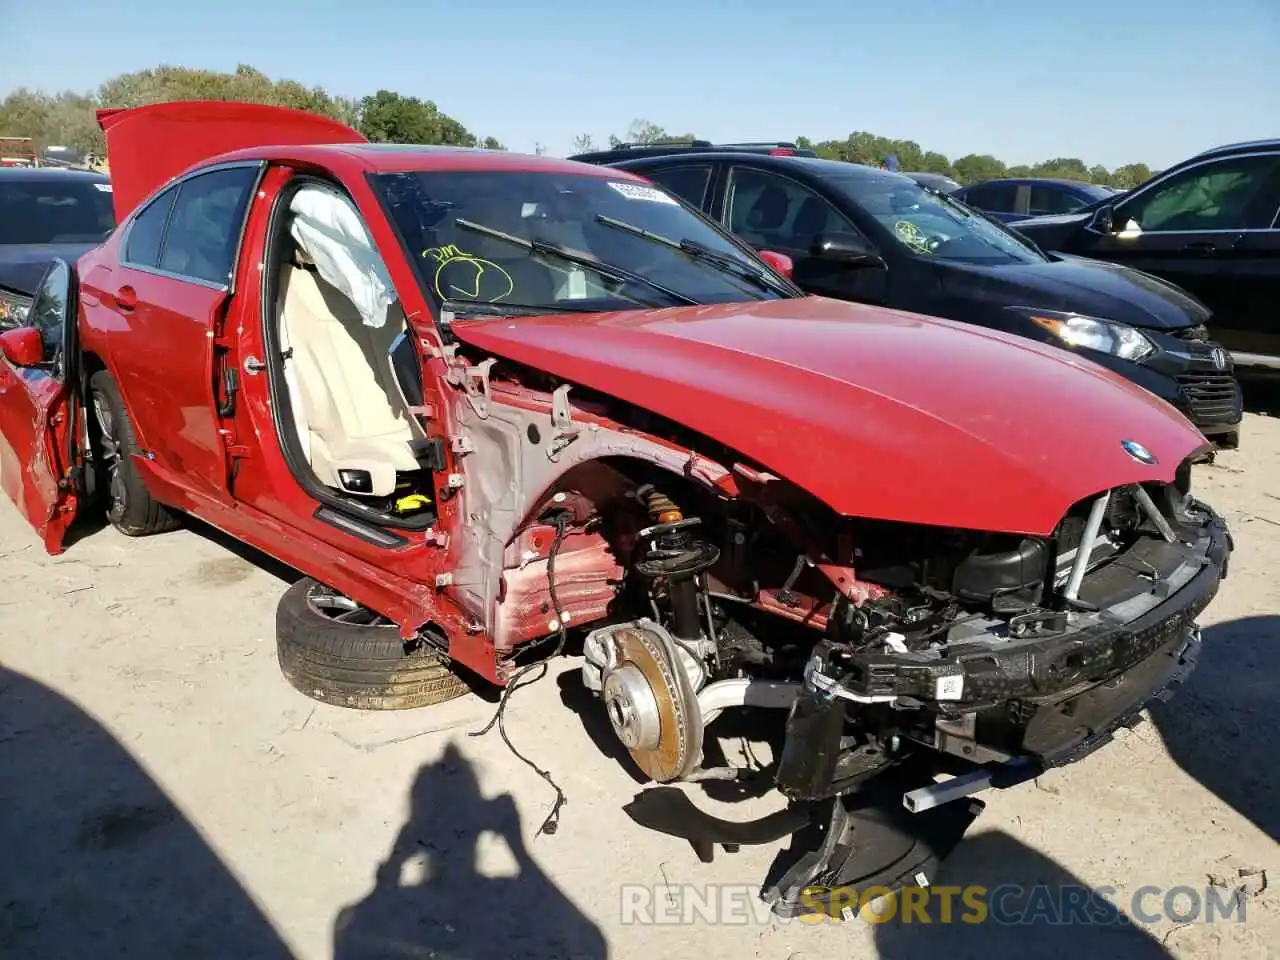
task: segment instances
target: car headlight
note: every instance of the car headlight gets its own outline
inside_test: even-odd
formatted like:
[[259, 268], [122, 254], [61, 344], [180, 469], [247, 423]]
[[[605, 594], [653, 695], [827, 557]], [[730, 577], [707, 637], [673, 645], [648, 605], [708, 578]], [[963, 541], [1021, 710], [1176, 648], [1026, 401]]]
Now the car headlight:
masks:
[[1070, 346], [1094, 350], [1135, 362], [1142, 362], [1156, 350], [1151, 340], [1134, 327], [1108, 320], [1073, 313], [1024, 307], [1011, 308]]
[[27, 321], [32, 299], [10, 291], [0, 289], [0, 326], [9, 327], [23, 326]]

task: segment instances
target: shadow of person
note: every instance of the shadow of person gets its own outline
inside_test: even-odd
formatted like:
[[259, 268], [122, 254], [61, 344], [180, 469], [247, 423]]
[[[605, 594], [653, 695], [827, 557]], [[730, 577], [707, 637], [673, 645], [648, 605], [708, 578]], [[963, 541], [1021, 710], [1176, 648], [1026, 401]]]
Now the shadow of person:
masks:
[[[1033, 960], [1055, 960], [1070, 956], [1104, 956], [1112, 960], [1166, 960], [1172, 956], [1156, 939], [1126, 917], [1130, 897], [1091, 890], [1061, 865], [999, 830], [968, 837], [944, 863], [932, 887], [932, 898], [913, 914], [904, 904], [902, 893], [894, 908], [884, 907], [883, 920], [874, 922], [874, 938], [879, 960]], [[1139, 903], [1139, 914], [1148, 917], [1160, 910], [1161, 897], [1154, 895]], [[948, 923], [938, 896], [949, 888], [952, 907]], [[965, 888], [985, 887], [985, 894]]]
[[[605, 936], [554, 885], [531, 858], [523, 840], [519, 815], [510, 794], [485, 799], [472, 767], [455, 745], [450, 743], [440, 761], [421, 768], [411, 793], [411, 810], [388, 855], [377, 870], [374, 890], [362, 901], [341, 911], [335, 922], [333, 960], [389, 960], [425, 957], [453, 960], [510, 960], [521, 957], [593, 960], [608, 957]], [[503, 840], [512, 857], [513, 875], [492, 877], [478, 871], [480, 845], [484, 834]]]
[[1204, 646], [1196, 668], [1173, 699], [1150, 706], [1150, 714], [1173, 760], [1199, 783], [1273, 839], [1280, 842], [1280, 760], [1273, 737], [1280, 724], [1280, 699], [1276, 696], [1275, 683], [1280, 674], [1280, 616], [1270, 615], [1241, 618], [1204, 628]]
[[31, 678], [0, 667], [0, 956], [36, 960], [64, 960], [68, 958], [236, 958], [268, 960], [293, 956], [262, 912], [171, 800], [109, 732], [70, 701]]

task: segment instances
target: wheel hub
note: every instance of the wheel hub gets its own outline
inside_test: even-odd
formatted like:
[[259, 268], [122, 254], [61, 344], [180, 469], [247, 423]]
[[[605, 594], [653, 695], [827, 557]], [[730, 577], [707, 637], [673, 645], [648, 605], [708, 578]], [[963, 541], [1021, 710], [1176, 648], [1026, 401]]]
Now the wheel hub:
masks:
[[686, 672], [666, 650], [661, 638], [643, 629], [631, 627], [619, 630], [611, 637], [615, 648], [614, 666], [604, 677], [602, 694], [607, 714], [614, 731], [642, 772], [657, 782], [669, 782], [686, 776], [701, 760], [702, 724], [696, 697]]
[[603, 699], [614, 732], [629, 750], [652, 750], [658, 747], [661, 737], [660, 707], [653, 691], [642, 672], [635, 664], [628, 663], [609, 674], [604, 686]]

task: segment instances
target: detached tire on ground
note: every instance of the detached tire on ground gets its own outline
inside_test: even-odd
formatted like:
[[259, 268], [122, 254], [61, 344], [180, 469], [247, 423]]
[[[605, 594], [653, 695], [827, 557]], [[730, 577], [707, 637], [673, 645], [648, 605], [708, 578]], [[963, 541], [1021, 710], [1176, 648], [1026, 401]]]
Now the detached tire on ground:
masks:
[[287, 590], [278, 604], [276, 621], [278, 661], [282, 672], [293, 688], [318, 701], [361, 710], [403, 710], [439, 704], [471, 692], [468, 684], [451, 669], [444, 657], [425, 645], [408, 648], [395, 624], [310, 578], [303, 578]]

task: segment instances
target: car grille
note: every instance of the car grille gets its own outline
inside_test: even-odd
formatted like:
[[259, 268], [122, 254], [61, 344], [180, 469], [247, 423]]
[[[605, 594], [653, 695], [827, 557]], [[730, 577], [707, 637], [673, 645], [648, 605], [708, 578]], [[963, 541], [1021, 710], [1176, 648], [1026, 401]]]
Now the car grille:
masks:
[[1191, 327], [1185, 328], [1175, 331], [1175, 335], [1180, 339], [1188, 341], [1204, 341], [1208, 340], [1208, 331], [1206, 325], [1199, 325]]
[[1190, 419], [1197, 425], [1217, 424], [1238, 422], [1241, 418], [1242, 399], [1240, 388], [1235, 378], [1230, 373], [1214, 374], [1182, 374], [1178, 378], [1181, 392], [1190, 411]]

